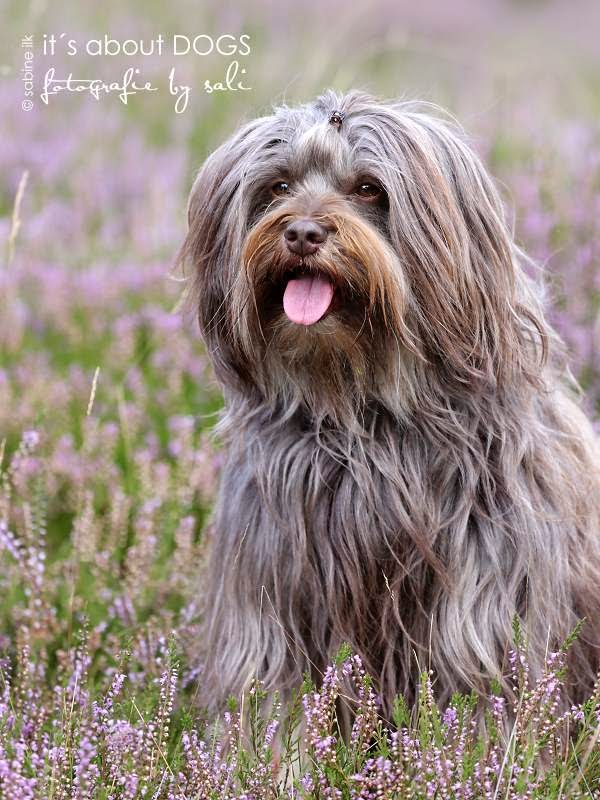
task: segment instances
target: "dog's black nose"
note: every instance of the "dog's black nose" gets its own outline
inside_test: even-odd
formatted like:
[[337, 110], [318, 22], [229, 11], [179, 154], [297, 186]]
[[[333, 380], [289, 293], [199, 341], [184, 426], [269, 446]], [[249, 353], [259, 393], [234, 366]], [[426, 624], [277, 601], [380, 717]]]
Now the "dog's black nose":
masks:
[[326, 241], [328, 234], [327, 229], [313, 220], [307, 219], [299, 219], [289, 224], [284, 232], [284, 236], [288, 249], [292, 252], [302, 256], [315, 253], [322, 244]]

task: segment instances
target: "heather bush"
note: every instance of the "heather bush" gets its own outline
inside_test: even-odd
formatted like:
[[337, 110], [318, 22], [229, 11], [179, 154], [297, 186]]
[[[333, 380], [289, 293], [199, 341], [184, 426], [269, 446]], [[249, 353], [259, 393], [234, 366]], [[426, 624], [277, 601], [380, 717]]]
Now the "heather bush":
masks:
[[[411, 709], [398, 697], [392, 726], [380, 718], [378, 700], [359, 659], [344, 648], [316, 688], [307, 679], [294, 701], [284, 706], [256, 684], [242, 698], [234, 698], [220, 723], [209, 721], [193, 699], [202, 671], [193, 653], [197, 644], [197, 566], [203, 554], [194, 529], [194, 504], [203, 502], [192, 490], [178, 491], [181, 461], [193, 475], [197, 453], [204, 470], [210, 470], [211, 456], [194, 438], [192, 422], [186, 418], [173, 427], [172, 442], [177, 442], [177, 459], [158, 470], [147, 455], [135, 461], [137, 498], [131, 503], [122, 488], [107, 495], [98, 476], [103, 457], [88, 474], [89, 485], [55, 485], [55, 491], [75, 494], [70, 540], [56, 551], [49, 525], [49, 477], [56, 479], [57, 454], [36, 430], [27, 430], [2, 470], [0, 488], [0, 552], [3, 614], [7, 624], [0, 643], [0, 795], [8, 800], [54, 798], [257, 798], [515, 798], [590, 797], [600, 789], [600, 676], [592, 696], [580, 706], [565, 708], [561, 698], [568, 641], [560, 651], [549, 654], [544, 675], [532, 685], [527, 664], [526, 645], [516, 620], [515, 647], [509, 658], [514, 697], [510, 702], [497, 691], [491, 693], [483, 713], [476, 696], [455, 696], [447, 708], [437, 708], [434, 695], [435, 676], [424, 671], [417, 708]], [[92, 455], [102, 437], [87, 417], [79, 452]], [[351, 728], [343, 737], [341, 720], [351, 718]]]

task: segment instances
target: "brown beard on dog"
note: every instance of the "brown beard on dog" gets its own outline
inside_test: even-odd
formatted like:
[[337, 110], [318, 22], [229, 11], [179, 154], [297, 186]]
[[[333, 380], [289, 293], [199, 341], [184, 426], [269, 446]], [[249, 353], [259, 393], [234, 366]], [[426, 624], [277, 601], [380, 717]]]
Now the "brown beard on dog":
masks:
[[[255, 380], [260, 381], [260, 368], [285, 370], [300, 385], [305, 384], [305, 401], [308, 407], [339, 419], [343, 413], [353, 418], [358, 404], [371, 393], [374, 376], [371, 364], [373, 354], [390, 352], [389, 341], [395, 337], [408, 349], [410, 345], [410, 334], [404, 320], [405, 292], [402, 272], [395, 267], [396, 256], [388, 245], [360, 217], [335, 199], [322, 201], [311, 217], [334, 233], [316, 254], [303, 257], [291, 255], [285, 248], [282, 233], [288, 222], [304, 213], [299, 203], [287, 203], [265, 216], [248, 234], [242, 255], [247, 281], [236, 283], [231, 298], [233, 312], [239, 322], [239, 340], [248, 360], [256, 365]], [[328, 313], [314, 326], [291, 325], [283, 310], [283, 292], [288, 279], [304, 274], [319, 275], [334, 286], [334, 299]], [[261, 347], [270, 353], [268, 363], [262, 361]], [[265, 394], [269, 394], [271, 382], [266, 378], [263, 383]], [[353, 393], [348, 397], [349, 375]], [[309, 384], [303, 379], [308, 373], [312, 377]]]
[[[432, 667], [441, 703], [459, 689], [487, 693], [492, 677], [511, 695], [506, 663], [515, 615], [521, 618], [527, 637], [532, 678], [541, 674], [546, 653], [559, 645], [583, 616], [586, 624], [570, 653], [570, 679], [564, 702], [579, 700], [590, 691], [600, 664], [600, 464], [593, 431], [575, 402], [559, 339], [545, 321], [541, 290], [527, 274], [534, 266], [514, 242], [494, 183], [457, 128], [410, 103], [380, 103], [361, 93], [339, 96], [329, 92], [308, 106], [277, 109], [273, 115], [249, 122], [210, 156], [198, 175], [189, 203], [190, 229], [179, 258], [194, 271], [188, 294], [226, 400], [218, 430], [228, 453], [209, 535], [210, 557], [205, 576], [202, 700], [215, 711], [258, 676], [269, 690], [291, 691], [308, 670], [316, 680], [343, 642], [348, 642], [373, 676], [387, 716], [398, 692], [414, 701], [421, 667]], [[286, 231], [300, 219], [323, 231], [318, 244], [299, 254], [286, 245]]]

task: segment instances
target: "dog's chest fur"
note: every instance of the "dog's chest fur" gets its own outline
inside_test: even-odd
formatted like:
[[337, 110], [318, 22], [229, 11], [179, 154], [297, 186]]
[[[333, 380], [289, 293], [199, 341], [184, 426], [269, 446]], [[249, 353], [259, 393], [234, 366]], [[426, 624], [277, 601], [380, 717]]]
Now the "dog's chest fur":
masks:
[[[258, 417], [232, 438], [216, 511], [212, 566], [230, 573], [236, 585], [222, 588], [234, 594], [243, 616], [260, 639], [267, 635], [275, 654], [254, 668], [268, 681], [271, 664], [287, 649], [290, 675], [309, 668], [318, 674], [343, 642], [349, 642], [376, 675], [388, 669], [399, 689], [407, 690], [408, 675], [417, 664], [399, 655], [427, 636], [432, 606], [440, 600], [430, 591], [435, 571], [443, 567], [435, 541], [444, 527], [444, 513], [458, 514], [461, 485], [458, 468], [453, 476], [441, 446], [435, 453], [417, 429], [407, 430], [384, 413], [372, 417], [369, 432], [362, 429], [352, 433], [328, 425], [317, 429], [298, 415], [286, 420]], [[415, 596], [424, 598], [420, 606], [415, 603]]]

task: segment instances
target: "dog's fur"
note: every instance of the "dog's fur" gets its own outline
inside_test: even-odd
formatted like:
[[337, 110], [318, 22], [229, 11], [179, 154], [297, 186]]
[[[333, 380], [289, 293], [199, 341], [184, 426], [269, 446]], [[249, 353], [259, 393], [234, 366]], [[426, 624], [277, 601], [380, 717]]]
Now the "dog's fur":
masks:
[[[575, 401], [558, 338], [545, 320], [540, 289], [529, 275], [534, 265], [515, 244], [498, 191], [457, 125], [422, 103], [378, 101], [358, 91], [343, 96], [328, 91], [311, 104], [281, 108], [242, 127], [207, 159], [194, 184], [189, 205], [189, 232], [179, 257], [194, 268], [189, 295], [226, 401], [219, 429], [228, 453], [213, 521], [206, 591], [204, 701], [215, 709], [257, 675], [269, 689], [290, 690], [308, 669], [316, 679], [342, 643], [348, 641], [375, 679], [387, 714], [397, 692], [414, 700], [419, 669], [431, 666], [442, 703], [456, 690], [488, 691], [491, 676], [510, 691], [505, 675], [514, 616], [524, 620], [532, 674], [540, 673], [545, 658], [584, 616], [588, 619], [571, 653], [569, 699], [580, 699], [592, 685], [600, 661], [600, 464], [591, 427]], [[335, 286], [335, 304], [326, 316], [311, 326], [295, 325], [282, 311], [284, 284], [300, 263], [286, 248], [282, 230], [299, 216], [314, 219], [331, 231], [326, 243], [301, 266], [325, 274]], [[383, 189], [380, 196], [365, 202], [355, 188], [366, 181]], [[285, 179], [288, 193], [274, 197], [270, 188]]]

